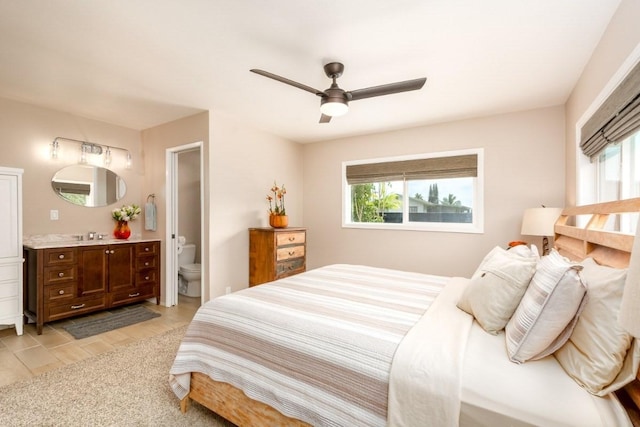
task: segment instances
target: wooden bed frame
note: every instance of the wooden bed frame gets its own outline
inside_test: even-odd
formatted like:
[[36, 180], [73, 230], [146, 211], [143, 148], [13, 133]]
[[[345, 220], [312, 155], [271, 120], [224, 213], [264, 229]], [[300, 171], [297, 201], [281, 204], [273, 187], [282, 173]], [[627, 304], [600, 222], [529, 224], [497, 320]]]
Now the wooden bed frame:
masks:
[[[618, 268], [626, 268], [629, 263], [634, 236], [602, 230], [610, 215], [632, 212], [640, 212], [640, 198], [576, 207], [565, 208], [555, 226], [555, 246], [561, 254], [573, 260], [581, 260], [591, 256], [600, 264]], [[287, 417], [271, 407], [248, 397], [240, 390], [226, 383], [215, 381], [204, 374], [193, 372], [191, 376], [191, 388], [189, 394], [180, 402], [181, 412], [186, 412], [190, 399], [195, 401], [235, 424], [239, 426], [310, 426], [299, 420]], [[640, 372], [637, 380], [625, 387], [626, 392], [635, 404], [636, 408], [628, 408], [632, 420], [637, 417], [630, 412], [637, 412], [640, 407]], [[571, 225], [577, 215], [592, 215], [584, 228]]]

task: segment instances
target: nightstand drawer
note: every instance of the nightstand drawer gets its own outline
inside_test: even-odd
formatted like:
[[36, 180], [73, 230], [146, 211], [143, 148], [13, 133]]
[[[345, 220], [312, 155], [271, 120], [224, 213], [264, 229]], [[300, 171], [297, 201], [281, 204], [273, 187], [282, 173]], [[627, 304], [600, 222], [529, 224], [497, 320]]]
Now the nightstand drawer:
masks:
[[305, 232], [292, 232], [290, 233], [278, 233], [276, 236], [276, 244], [278, 247], [287, 245], [302, 244], [305, 242]]
[[305, 246], [301, 245], [302, 246], [295, 246], [277, 249], [276, 254], [276, 260], [281, 261], [289, 259], [294, 258], [304, 257], [305, 253]]

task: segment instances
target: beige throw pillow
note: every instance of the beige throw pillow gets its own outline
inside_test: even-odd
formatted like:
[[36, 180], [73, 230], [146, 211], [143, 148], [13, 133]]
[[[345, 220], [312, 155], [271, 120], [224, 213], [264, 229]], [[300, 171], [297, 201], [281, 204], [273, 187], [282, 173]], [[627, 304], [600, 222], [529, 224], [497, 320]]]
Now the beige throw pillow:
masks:
[[494, 248], [485, 258], [472, 278], [470, 283], [464, 291], [457, 305], [462, 310], [474, 316], [483, 329], [492, 334], [496, 334], [504, 328], [518, 305], [535, 271], [537, 256], [524, 246], [516, 251], [508, 251], [498, 247]]
[[555, 356], [565, 371], [579, 384], [591, 393], [599, 396], [603, 396], [623, 386], [634, 379], [640, 362], [640, 348], [635, 339], [619, 326], [617, 320], [627, 273], [627, 269], [616, 269], [598, 265], [591, 257], [581, 263], [584, 267], [582, 274], [587, 284], [589, 297], [585, 307], [568, 342], [556, 352]]
[[517, 363], [538, 359], [551, 354], [565, 343], [569, 338], [577, 320], [576, 316], [584, 306], [586, 291], [586, 287], [580, 277], [579, 272], [582, 268], [580, 265], [570, 262], [559, 254], [556, 250], [552, 250], [550, 254], [541, 258], [530, 285], [515, 312], [506, 327], [506, 340], [507, 350], [510, 360]]

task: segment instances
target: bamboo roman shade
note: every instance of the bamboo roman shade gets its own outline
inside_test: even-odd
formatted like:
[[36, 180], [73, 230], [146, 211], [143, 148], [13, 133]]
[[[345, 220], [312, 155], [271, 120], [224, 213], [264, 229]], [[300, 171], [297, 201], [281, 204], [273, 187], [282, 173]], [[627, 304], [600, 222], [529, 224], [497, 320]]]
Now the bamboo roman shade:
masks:
[[351, 165], [346, 166], [346, 176], [348, 185], [387, 181], [427, 179], [471, 177], [477, 177], [477, 154], [465, 155], [396, 161]]
[[584, 125], [581, 130], [581, 138], [580, 147], [583, 153], [593, 160], [596, 156], [610, 144], [620, 142], [640, 129], [640, 62], [632, 70], [628, 75]]

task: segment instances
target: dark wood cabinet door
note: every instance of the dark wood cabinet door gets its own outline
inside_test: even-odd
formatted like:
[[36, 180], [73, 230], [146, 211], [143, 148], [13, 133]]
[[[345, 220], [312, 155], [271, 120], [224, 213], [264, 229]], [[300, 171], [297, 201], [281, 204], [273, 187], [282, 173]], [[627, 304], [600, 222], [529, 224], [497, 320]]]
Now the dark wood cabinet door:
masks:
[[107, 292], [107, 280], [108, 250], [106, 246], [93, 246], [91, 247], [85, 247], [80, 250], [79, 262], [80, 266], [79, 271], [78, 290], [77, 297], [90, 296], [92, 295], [103, 294]]
[[130, 244], [123, 244], [119, 245], [113, 245], [109, 246], [109, 257], [108, 264], [109, 268], [108, 272], [109, 290], [111, 292], [120, 291], [126, 289], [132, 289], [135, 287], [134, 274], [134, 245]]

